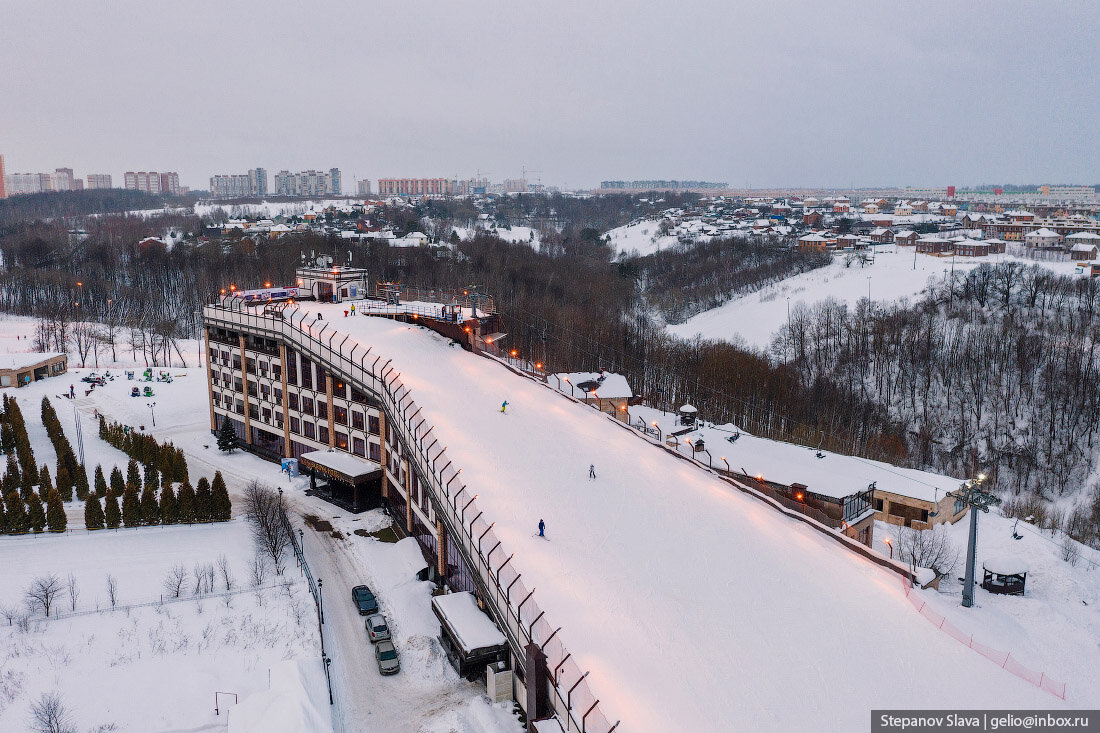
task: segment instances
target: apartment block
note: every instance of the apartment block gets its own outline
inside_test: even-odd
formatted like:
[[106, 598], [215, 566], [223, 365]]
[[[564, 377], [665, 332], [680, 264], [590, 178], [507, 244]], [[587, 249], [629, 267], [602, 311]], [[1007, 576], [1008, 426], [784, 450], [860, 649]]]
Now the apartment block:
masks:
[[87, 189], [109, 189], [113, 187], [112, 178], [111, 174], [87, 174]]
[[301, 197], [332, 195], [340, 195], [342, 190], [341, 174], [338, 168], [333, 168], [326, 172], [311, 170], [295, 173], [284, 170], [277, 173], [274, 178], [274, 195]]
[[380, 196], [414, 196], [437, 195], [455, 195], [455, 181], [445, 178], [386, 178], [378, 180], [378, 192]]

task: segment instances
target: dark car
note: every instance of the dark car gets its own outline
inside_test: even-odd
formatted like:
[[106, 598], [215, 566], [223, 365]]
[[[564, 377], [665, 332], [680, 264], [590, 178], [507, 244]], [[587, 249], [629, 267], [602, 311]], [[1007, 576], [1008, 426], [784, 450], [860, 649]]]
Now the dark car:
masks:
[[360, 615], [368, 615], [377, 613], [378, 609], [377, 601], [374, 595], [368, 587], [364, 585], [360, 585], [352, 588], [352, 598], [358, 609]]

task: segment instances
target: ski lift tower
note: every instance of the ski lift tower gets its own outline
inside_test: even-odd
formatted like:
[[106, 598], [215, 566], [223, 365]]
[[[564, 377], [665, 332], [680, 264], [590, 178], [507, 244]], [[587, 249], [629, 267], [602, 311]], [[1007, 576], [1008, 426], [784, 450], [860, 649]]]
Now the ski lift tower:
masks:
[[982, 490], [982, 484], [986, 478], [985, 473], [979, 473], [977, 478], [964, 482], [957, 491], [946, 494], [964, 502], [970, 507], [971, 514], [962, 605], [966, 607], [973, 607], [977, 525], [978, 521], [978, 512], [988, 512], [991, 505], [1000, 504], [1001, 500], [992, 494]]

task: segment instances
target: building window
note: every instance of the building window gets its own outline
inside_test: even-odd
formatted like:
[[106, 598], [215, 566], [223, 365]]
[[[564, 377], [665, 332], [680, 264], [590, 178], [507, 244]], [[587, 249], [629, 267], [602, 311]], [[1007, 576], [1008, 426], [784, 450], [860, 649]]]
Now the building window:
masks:
[[328, 375], [324, 369], [319, 365], [317, 365], [317, 390], [319, 391], [326, 390], [326, 380]]
[[303, 424], [304, 431], [303, 432], [304, 436], [311, 439], [315, 439], [315, 427], [313, 423], [306, 420]]
[[277, 387], [274, 390], [274, 397], [275, 401], [281, 402], [282, 398], [282, 392], [281, 388]]
[[348, 434], [337, 431], [334, 433], [335, 437], [335, 447], [342, 450], [347, 451], [348, 449]]
[[347, 425], [347, 412], [346, 408], [339, 406], [334, 406], [333, 416], [336, 423], [343, 425]]
[[314, 401], [312, 398], [303, 396], [301, 400], [301, 411], [305, 414], [312, 415], [314, 412]]
[[328, 405], [326, 401], [317, 400], [317, 415], [319, 418], [323, 418], [327, 419], [328, 415]]
[[300, 423], [299, 419], [295, 417], [291, 417], [289, 423], [290, 421], [290, 431], [295, 434], [301, 434]]
[[239, 392], [243, 392], [243, 383], [241, 379], [234, 379], [233, 383], [233, 387], [234, 391]]
[[347, 388], [345, 383], [340, 381], [335, 381], [333, 388], [334, 396], [343, 399], [347, 399]]
[[365, 443], [364, 439], [355, 436], [352, 440], [352, 452], [356, 455], [362, 457], [365, 455]]
[[352, 427], [355, 429], [362, 430], [364, 427], [364, 417], [362, 412], [355, 411], [353, 410], [351, 414], [352, 416]]
[[323, 425], [318, 425], [318, 438], [319, 442], [325, 443], [329, 443], [329, 430], [327, 426]]
[[956, 498], [954, 503], [953, 512], [954, 515], [957, 515], [965, 511], [966, 507], [966, 502], [961, 499]]
[[369, 426], [369, 432], [374, 435], [380, 435], [380, 417], [373, 415], [371, 415], [368, 422]]
[[376, 462], [380, 462], [380, 447], [378, 443], [371, 442], [369, 445], [369, 458]]
[[353, 386], [351, 390], [351, 398], [353, 402], [360, 404], [368, 404], [368, 399], [367, 395], [359, 390]]
[[295, 411], [299, 411], [299, 396], [295, 393], [288, 393], [288, 408]]
[[298, 381], [297, 376], [297, 368], [296, 353], [291, 350], [287, 350], [287, 378], [288, 384], [297, 385]]
[[301, 385], [312, 389], [313, 384], [312, 375], [312, 365], [309, 360], [303, 357], [301, 364]]

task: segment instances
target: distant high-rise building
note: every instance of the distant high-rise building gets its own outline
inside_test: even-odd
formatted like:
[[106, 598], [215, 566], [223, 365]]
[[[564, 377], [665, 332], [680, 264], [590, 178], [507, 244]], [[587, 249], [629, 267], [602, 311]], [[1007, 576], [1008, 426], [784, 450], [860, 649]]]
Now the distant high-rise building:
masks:
[[453, 195], [455, 191], [455, 181], [444, 178], [430, 178], [414, 179], [410, 178], [392, 179], [378, 179], [378, 192], [380, 196], [413, 196], [436, 195]]
[[53, 191], [69, 191], [75, 189], [75, 179], [73, 169], [69, 168], [57, 168], [51, 178], [51, 186]]
[[359, 179], [357, 186], [358, 195], [363, 196], [371, 196], [371, 181], [368, 179]]
[[4, 163], [3, 155], [0, 153], [0, 199], [7, 198], [7, 193], [5, 180]]
[[124, 174], [124, 188], [152, 194], [167, 193], [178, 195], [180, 190], [178, 173], [174, 172], [159, 173], [155, 171], [149, 172], [140, 171], [136, 172], [129, 171]]
[[250, 192], [252, 196], [266, 196], [268, 192], [267, 170], [263, 168], [258, 167], [254, 169], [251, 169], [248, 173], [250, 188]]
[[87, 174], [87, 189], [108, 189], [112, 188], [112, 176], [109, 174]]
[[341, 195], [341, 175], [339, 169], [333, 168], [328, 173], [312, 170], [294, 173], [284, 170], [277, 173], [274, 178], [274, 195], [304, 197], [330, 195]]

